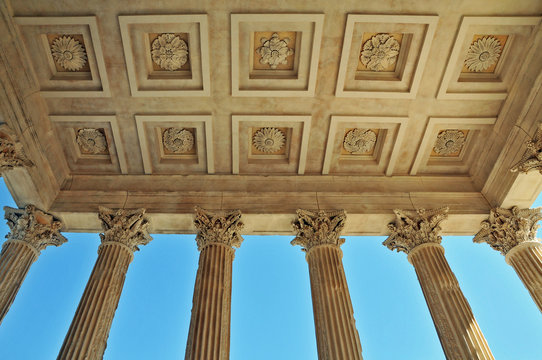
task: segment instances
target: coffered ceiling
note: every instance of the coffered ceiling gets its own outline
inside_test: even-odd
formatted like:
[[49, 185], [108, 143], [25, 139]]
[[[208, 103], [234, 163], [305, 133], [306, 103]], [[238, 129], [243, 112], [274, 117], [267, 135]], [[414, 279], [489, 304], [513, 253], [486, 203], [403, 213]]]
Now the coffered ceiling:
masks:
[[482, 218], [496, 205], [530, 206], [542, 188], [539, 176], [510, 173], [509, 168], [520, 159], [542, 116], [541, 73], [542, 33], [540, 29], [542, 2], [531, 0], [489, 2], [482, 0], [460, 2], [392, 1], [367, 2], [318, 0], [309, 2], [117, 1], [106, 2], [22, 0], [3, 4], [0, 75], [2, 119], [20, 139], [35, 167], [7, 172], [5, 179], [19, 206], [31, 202], [60, 216], [71, 231], [96, 231], [100, 227], [95, 214], [98, 206], [148, 208], [155, 232], [192, 232], [191, 214], [195, 204], [213, 209], [236, 208], [243, 210], [248, 233], [288, 233], [295, 208], [345, 208], [349, 214], [347, 234], [384, 234], [394, 208], [451, 206], [451, 215], [443, 230], [451, 235], [475, 233]]

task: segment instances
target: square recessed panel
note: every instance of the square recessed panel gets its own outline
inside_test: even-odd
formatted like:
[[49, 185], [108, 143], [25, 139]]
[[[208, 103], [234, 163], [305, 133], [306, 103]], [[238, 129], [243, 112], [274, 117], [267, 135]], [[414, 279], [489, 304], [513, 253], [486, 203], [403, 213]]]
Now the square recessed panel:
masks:
[[404, 136], [405, 125], [409, 118], [403, 117], [378, 117], [356, 116], [338, 116], [332, 115], [323, 166], [322, 174], [385, 174], [391, 177]]
[[231, 14], [232, 83], [232, 95], [237, 96], [313, 96], [315, 90], [324, 15], [316, 14]]
[[485, 145], [483, 139], [488, 137], [488, 133], [493, 127], [497, 118], [430, 118], [428, 123], [410, 173], [411, 175], [424, 174], [449, 174], [464, 175], [469, 174], [474, 163], [479, 160], [479, 155]]
[[382, 15], [355, 15], [349, 14], [347, 21], [335, 96], [342, 97], [398, 98], [415, 98], [418, 89], [436, 27], [438, 16]]
[[460, 26], [458, 34], [449, 59], [437, 98], [443, 99], [501, 100], [506, 98], [514, 79], [529, 51], [529, 42], [534, 33], [534, 29], [540, 22], [541, 17], [464, 17]]
[[311, 119], [310, 115], [302, 116], [242, 115], [232, 115], [232, 132], [233, 136], [232, 143], [232, 173], [237, 174], [258, 174], [262, 173], [275, 174], [304, 174], [305, 168]]
[[212, 129], [212, 115], [136, 115], [136, 124], [141, 150], [145, 174], [178, 174], [198, 172], [210, 174], [214, 173], [214, 161]]
[[15, 17], [15, 21], [19, 26], [28, 53], [33, 55], [30, 58], [40, 86], [40, 94], [45, 97], [103, 97], [110, 96], [109, 86], [96, 19], [95, 17]]
[[139, 16], [119, 16], [120, 27], [132, 96], [210, 96], [209, 48], [207, 15], [141, 15]]
[[58, 115], [49, 117], [52, 123], [56, 135], [59, 139], [63, 149], [69, 167], [74, 174], [127, 174], [127, 166], [126, 159], [118, 125], [116, 116], [100, 116]]

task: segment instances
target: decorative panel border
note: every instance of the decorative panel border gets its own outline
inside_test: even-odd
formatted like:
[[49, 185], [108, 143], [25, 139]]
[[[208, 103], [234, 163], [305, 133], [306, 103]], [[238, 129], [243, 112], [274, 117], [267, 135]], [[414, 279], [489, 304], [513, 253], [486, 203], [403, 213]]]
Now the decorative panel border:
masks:
[[[387, 131], [387, 133], [384, 138], [377, 140], [376, 146], [387, 149], [388, 154], [385, 154], [376, 159], [376, 163], [377, 167], [385, 166], [385, 172], [386, 176], [391, 176], [400, 151], [400, 149], [403, 141], [408, 117], [389, 117], [367, 116], [340, 116], [332, 115], [325, 153], [322, 174], [325, 175], [330, 174], [332, 161], [335, 161], [340, 156], [340, 152], [343, 136], [340, 137], [340, 142], [337, 142], [338, 135], [342, 135], [338, 131], [342, 129], [341, 125], [350, 124], [354, 127], [358, 125], [363, 128], [375, 128]], [[351, 161], [363, 161], [361, 160], [348, 160]], [[377, 142], [382, 140], [383, 144]], [[383, 164], [387, 161], [387, 165]]]
[[[241, 128], [241, 124], [259, 127], [265, 127], [274, 126], [279, 128], [300, 125], [301, 127], [299, 135], [300, 141], [295, 142], [299, 144], [298, 159], [287, 158], [288, 161], [297, 162], [297, 174], [302, 175], [305, 171], [306, 161], [308, 150], [308, 145], [311, 122], [311, 115], [294, 115], [296, 116], [281, 115], [277, 116], [273, 115], [232, 115], [232, 174], [240, 174], [240, 165], [246, 163], [250, 155], [246, 152], [241, 153], [240, 141], [243, 136], [240, 136]], [[271, 161], [274, 159], [267, 159]]]
[[[197, 149], [196, 157], [198, 166], [206, 165], [206, 173], [213, 174], [215, 170], [214, 165], [213, 135], [212, 128], [212, 115], [135, 115], [137, 131], [139, 139], [145, 174], [151, 174], [156, 173], [155, 168], [160, 165], [154, 160], [151, 153], [157, 151], [151, 149], [148, 137], [154, 134], [149, 134], [145, 126], [152, 123], [155, 127], [153, 131], [160, 125], [170, 127], [173, 125], [177, 125], [182, 128], [196, 126], [196, 132], [195, 141]], [[182, 164], [180, 160], [170, 159], [177, 164]]]
[[[54, 125], [65, 127], [71, 127], [69, 123], [80, 124], [81, 128], [97, 126], [98, 128], [102, 124], [109, 125], [109, 129], [105, 129], [108, 142], [109, 156], [104, 156], [100, 155], [96, 156], [96, 163], [104, 158], [109, 159], [113, 169], [117, 166], [122, 174], [128, 174], [128, 169], [124, 147], [120, 135], [120, 131], [117, 118], [113, 115], [109, 116], [103, 115], [90, 116], [70, 115], [52, 115], [48, 117]], [[69, 146], [64, 150], [70, 152], [80, 155], [74, 137], [73, 141], [62, 143], [63, 146]], [[92, 159], [88, 159], [87, 163], [94, 165]], [[66, 153], [68, 162], [70, 165], [70, 159]]]
[[[314, 96], [316, 84], [324, 18], [324, 14], [231, 14], [232, 85], [232, 96], [269, 96], [276, 97], [299, 96], [307, 97]], [[251, 78], [251, 65], [254, 55], [254, 36], [255, 32], [287, 32], [299, 34], [296, 39], [300, 40], [295, 48], [296, 70], [295, 74], [276, 74], [272, 76], [262, 78], [257, 76]], [[246, 58], [240, 54], [249, 54]]]
[[[438, 21], [439, 16], [393, 15], [364, 15], [348, 14], [335, 95], [339, 97], [384, 98], [392, 98], [411, 99], [416, 97], [424, 68], [428, 58], [431, 45]], [[355, 36], [357, 24], [363, 26], [364, 32], [375, 33], [375, 34], [388, 32], [393, 33], [400, 31], [405, 37], [402, 47], [405, 54], [400, 51], [398, 61], [403, 69], [392, 79], [383, 78], [367, 79], [355, 79], [355, 66], [360, 53], [361, 40], [364, 36]]]
[[[127, 66], [128, 76], [132, 96], [137, 97], [155, 96], [159, 97], [188, 96], [210, 96], [210, 66], [209, 51], [208, 22], [206, 14], [192, 14], [188, 15], [144, 15], [118, 16], [120, 27], [123, 47]], [[169, 76], [156, 76], [152, 70], [152, 62], [150, 58], [151, 44], [149, 39], [150, 35], [158, 35], [162, 33], [183, 33], [188, 44], [188, 56], [191, 67], [188, 75], [179, 77]], [[134, 38], [141, 40], [134, 43]]]
[[[19, 25], [21, 33], [25, 39], [25, 46], [31, 45], [32, 51], [27, 48], [27, 53], [33, 55], [28, 57], [33, 62], [33, 66], [40, 85], [40, 94], [44, 97], [107, 97], [111, 96], [101, 42], [98, 29], [96, 16], [83, 16], [81, 17], [15, 17], [14, 22]], [[84, 44], [88, 65], [89, 78], [55, 78], [56, 71], [47, 40], [48, 34], [57, 34], [61, 35], [78, 34]], [[38, 27], [46, 30], [34, 29]]]
[[[502, 100], [506, 98], [518, 70], [527, 56], [530, 39], [534, 32], [535, 27], [540, 24], [541, 17], [467, 17], [463, 18], [437, 96], [438, 99], [475, 100]], [[505, 40], [496, 66], [490, 74], [484, 72], [468, 74], [468, 77], [463, 76], [462, 70], [464, 66], [464, 61], [474, 37], [481, 37], [485, 35], [491, 35]]]
[[[484, 145], [484, 141], [480, 137], [480, 132], [484, 130], [490, 130], [496, 121], [496, 117], [488, 118], [450, 118], [430, 117], [414, 162], [409, 175], [416, 175], [419, 173], [424, 173], [438, 166], [445, 166], [451, 169], [456, 167], [462, 172], [468, 171], [471, 162], [474, 160], [473, 155], [475, 151]], [[458, 156], [453, 158], [446, 158], [435, 164], [430, 164], [430, 158], [439, 132], [448, 129], [456, 129], [468, 131], [465, 142]]]

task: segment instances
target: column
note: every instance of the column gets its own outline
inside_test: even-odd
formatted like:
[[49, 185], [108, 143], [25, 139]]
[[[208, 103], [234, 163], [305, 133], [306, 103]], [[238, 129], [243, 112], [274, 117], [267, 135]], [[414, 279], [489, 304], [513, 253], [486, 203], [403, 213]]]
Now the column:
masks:
[[185, 360], [229, 360], [232, 277], [232, 265], [234, 257], [234, 247], [239, 248], [243, 240], [240, 233], [243, 227], [240, 210], [212, 212], [196, 207], [196, 214], [194, 223], [197, 231], [196, 241], [200, 255], [194, 291], [192, 312], [186, 350]]
[[318, 352], [318, 359], [323, 360], [362, 360], [362, 350], [358, 332], [355, 325], [354, 313], [342, 262], [342, 253], [340, 246], [346, 241], [339, 236], [344, 227], [346, 219], [346, 215], [344, 210], [319, 211], [297, 210], [297, 218], [293, 224], [297, 236], [290, 244], [295, 245], [300, 245], [306, 253], [306, 259], [308, 263]]
[[531, 209], [519, 209], [517, 206], [510, 209], [496, 208], [491, 210], [489, 218], [481, 223], [482, 228], [475, 236], [473, 241], [478, 243], [485, 242], [505, 256], [505, 261], [512, 266], [529, 292], [534, 301], [542, 313], [542, 244], [536, 237], [536, 232], [539, 227], [538, 221], [542, 219], [541, 208]]
[[144, 215], [145, 209], [129, 210], [114, 210], [100, 207], [98, 215], [102, 223], [103, 234], [100, 234], [101, 244], [98, 249], [98, 257], [57, 359], [68, 360], [91, 360], [102, 359], [106, 346], [107, 340], [115, 312], [120, 298], [128, 267], [133, 258], [133, 252], [139, 250], [137, 245], [147, 245], [152, 239], [148, 232], [149, 223]]
[[440, 244], [442, 239], [440, 235], [440, 223], [448, 217], [448, 207], [442, 209], [409, 211], [395, 210], [396, 222], [388, 225], [391, 234], [383, 244], [391, 250], [403, 251], [408, 254], [408, 260], [414, 267], [447, 360], [479, 359], [494, 359], [487, 343], [475, 319], [471, 309], [459, 286], [457, 279], [450, 268], [444, 255], [444, 249]]
[[32, 205], [28, 205], [23, 209], [17, 209], [9, 207], [4, 207], [7, 223], [11, 230], [6, 237], [7, 241], [4, 242], [0, 256], [0, 324], [14, 300], [14, 299], [32, 264], [39, 256], [41, 251], [50, 245], [58, 246], [66, 242], [66, 238], [60, 234], [62, 223], [51, 215], [37, 209]]

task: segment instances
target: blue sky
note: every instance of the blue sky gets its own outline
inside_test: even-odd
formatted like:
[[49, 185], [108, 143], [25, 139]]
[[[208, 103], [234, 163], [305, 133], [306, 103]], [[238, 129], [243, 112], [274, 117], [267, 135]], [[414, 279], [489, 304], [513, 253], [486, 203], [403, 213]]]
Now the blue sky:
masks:
[[[302, 252], [288, 243], [293, 236], [246, 236], [234, 259], [231, 335], [231, 360], [292, 360], [317, 359], [308, 269]], [[124, 288], [112, 327], [104, 360], [184, 359], [198, 255], [193, 235], [154, 235], [154, 240], [137, 252], [128, 272]], [[343, 260], [365, 359], [378, 360], [436, 360], [445, 359], [414, 271], [403, 253], [392, 252], [380, 244], [385, 237], [346, 237]], [[48, 247], [32, 266], [11, 309], [0, 326], [0, 359], [19, 360], [44, 360], [56, 358], [97, 256], [98, 234], [65, 233], [69, 242], [59, 247]], [[541, 315], [520, 280], [501, 255], [484, 244], [474, 244], [471, 237], [445, 237], [443, 241], [447, 258], [490, 346], [496, 359], [542, 360], [542, 326]], [[15, 206], [2, 180], [0, 184], [0, 198], [4, 205]], [[8, 227], [2, 222], [0, 232], [7, 235]], [[541, 197], [534, 206], [542, 205]]]

